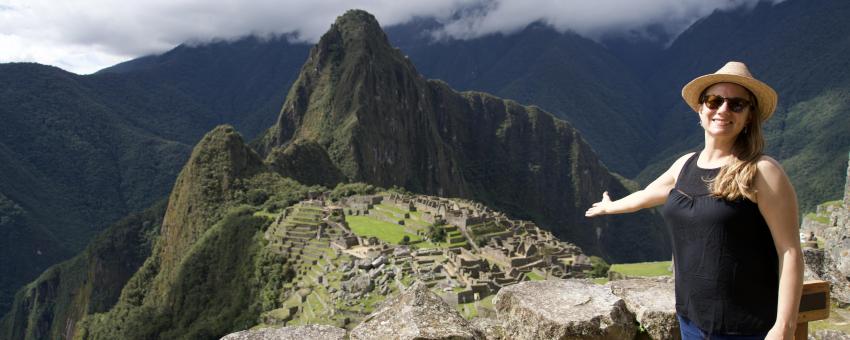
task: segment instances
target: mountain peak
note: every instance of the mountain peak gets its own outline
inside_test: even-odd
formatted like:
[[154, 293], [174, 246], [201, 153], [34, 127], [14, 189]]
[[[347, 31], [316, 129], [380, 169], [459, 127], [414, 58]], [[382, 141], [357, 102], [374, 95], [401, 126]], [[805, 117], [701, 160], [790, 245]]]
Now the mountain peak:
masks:
[[[419, 90], [426, 87], [424, 78], [419, 75], [414, 66], [398, 49], [393, 48], [374, 16], [362, 10], [351, 10], [340, 16], [313, 48], [297, 79], [290, 90], [277, 122], [257, 146], [259, 152], [268, 155], [275, 146], [284, 146], [292, 140], [302, 139], [313, 140], [326, 147], [332, 142], [328, 137], [338, 131], [337, 135], [350, 135], [340, 129], [349, 130], [355, 121], [362, 121], [366, 115], [381, 115], [383, 118], [370, 117], [381, 121], [387, 115], [408, 114], [416, 109], [414, 105], [420, 96]], [[348, 149], [347, 141], [337, 145], [342, 149]], [[346, 174], [349, 179], [359, 178], [350, 171]]]
[[373, 15], [363, 10], [357, 9], [352, 9], [338, 17], [333, 25], [337, 27], [342, 31], [353, 33], [363, 33], [367, 36], [377, 34], [375, 33], [384, 34], [379, 23]]
[[366, 57], [370, 57], [384, 53], [392, 48], [386, 35], [373, 15], [363, 10], [349, 10], [338, 18], [328, 31], [322, 37], [316, 46], [315, 54], [318, 58], [319, 67], [323, 66], [330, 60], [338, 62], [354, 58], [361, 61]]
[[263, 162], [256, 153], [245, 144], [241, 136], [231, 125], [221, 125], [206, 134], [194, 149], [190, 158], [178, 176], [170, 196], [161, 231], [164, 240], [161, 249], [164, 272], [169, 272], [178, 262], [189, 248], [218, 217], [217, 210], [232, 199], [232, 191], [239, 186], [238, 182], [264, 170]]

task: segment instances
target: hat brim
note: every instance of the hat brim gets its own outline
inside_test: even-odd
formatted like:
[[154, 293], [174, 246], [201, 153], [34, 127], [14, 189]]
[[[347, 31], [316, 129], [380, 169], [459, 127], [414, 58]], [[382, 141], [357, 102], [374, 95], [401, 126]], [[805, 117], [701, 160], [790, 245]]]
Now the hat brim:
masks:
[[717, 83], [734, 83], [743, 86], [753, 93], [757, 100], [760, 119], [763, 123], [772, 115], [775, 110], [777, 102], [777, 94], [770, 86], [758, 80], [752, 78], [730, 74], [709, 74], [696, 78], [684, 86], [682, 90], [682, 96], [685, 101], [695, 112], [699, 112], [700, 106], [699, 97], [706, 88]]

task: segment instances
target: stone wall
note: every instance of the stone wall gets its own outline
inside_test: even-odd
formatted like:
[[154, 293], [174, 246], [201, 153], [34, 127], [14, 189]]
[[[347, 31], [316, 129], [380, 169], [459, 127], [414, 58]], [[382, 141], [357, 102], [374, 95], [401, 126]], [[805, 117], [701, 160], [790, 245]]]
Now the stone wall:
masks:
[[[812, 222], [809, 218], [805, 219], [800, 231], [808, 232], [807, 228], [812, 229], [823, 241], [824, 249], [804, 249], [806, 268], [806, 279], [817, 279], [831, 281], [831, 295], [841, 306], [850, 304], [850, 258], [850, 212], [850, 161], [848, 161], [847, 177], [844, 186], [844, 198], [838, 205], [818, 206], [818, 216], [828, 223]], [[817, 228], [823, 228], [819, 235]]]

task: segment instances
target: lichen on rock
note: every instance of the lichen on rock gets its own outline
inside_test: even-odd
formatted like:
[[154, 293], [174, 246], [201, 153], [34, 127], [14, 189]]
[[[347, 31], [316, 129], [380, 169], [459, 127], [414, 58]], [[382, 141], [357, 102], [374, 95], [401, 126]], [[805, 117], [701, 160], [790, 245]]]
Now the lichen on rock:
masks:
[[660, 277], [658, 278], [646, 278], [612, 281], [610, 285], [613, 294], [623, 299], [628, 309], [635, 314], [637, 321], [654, 340], [669, 340], [681, 338], [678, 321], [676, 317], [674, 285], [672, 278], [668, 277]]
[[564, 280], [529, 281], [502, 288], [493, 301], [498, 317], [505, 325], [508, 338], [516, 339], [632, 339], [636, 333], [633, 314], [627, 309], [624, 301], [613, 294], [608, 287], [595, 284], [587, 280], [570, 279]]
[[350, 334], [350, 339], [451, 339], [455, 340], [468, 339], [484, 339], [483, 335], [479, 332], [453, 308], [447, 304], [421, 281], [417, 281], [400, 295], [386, 301], [374, 312], [365, 318], [362, 323], [353, 329]]
[[343, 329], [326, 325], [306, 325], [302, 326], [275, 328], [264, 328], [253, 330], [247, 330], [229, 334], [221, 338], [221, 340], [296, 340], [309, 339], [340, 340], [345, 339], [346, 331]]

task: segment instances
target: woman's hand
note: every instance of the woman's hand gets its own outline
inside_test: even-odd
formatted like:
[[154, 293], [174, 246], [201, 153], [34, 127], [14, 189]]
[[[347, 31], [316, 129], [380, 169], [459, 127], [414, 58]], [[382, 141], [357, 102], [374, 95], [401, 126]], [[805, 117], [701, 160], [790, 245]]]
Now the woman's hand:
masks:
[[666, 171], [644, 189], [635, 192], [615, 201], [610, 199], [607, 191], [603, 193], [601, 201], [593, 204], [585, 213], [585, 217], [593, 217], [603, 215], [629, 213], [637, 211], [642, 209], [655, 207], [663, 204], [667, 199], [669, 193], [673, 188], [677, 177], [683, 165], [693, 154], [692, 152], [681, 157]]
[[586, 217], [592, 217], [607, 214], [608, 210], [607, 209], [611, 202], [607, 190], [602, 195], [602, 200], [599, 202], [593, 204], [592, 207], [587, 210], [585, 214]]
[[775, 324], [769, 331], [764, 340], [794, 340], [795, 330], [791, 328], [783, 327], [779, 324]]

